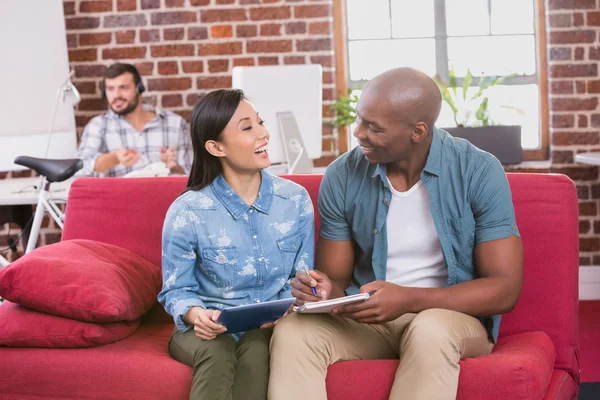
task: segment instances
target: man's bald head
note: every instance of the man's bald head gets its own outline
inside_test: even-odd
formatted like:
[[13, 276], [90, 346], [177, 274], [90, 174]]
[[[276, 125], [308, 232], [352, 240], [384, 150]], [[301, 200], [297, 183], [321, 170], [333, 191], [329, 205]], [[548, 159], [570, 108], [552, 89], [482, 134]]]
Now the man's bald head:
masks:
[[439, 116], [442, 103], [440, 91], [434, 80], [422, 72], [411, 68], [397, 68], [385, 72], [375, 77], [366, 85], [361, 96], [377, 98], [382, 101], [397, 114], [397, 118], [403, 122], [411, 123], [424, 122], [431, 129]]

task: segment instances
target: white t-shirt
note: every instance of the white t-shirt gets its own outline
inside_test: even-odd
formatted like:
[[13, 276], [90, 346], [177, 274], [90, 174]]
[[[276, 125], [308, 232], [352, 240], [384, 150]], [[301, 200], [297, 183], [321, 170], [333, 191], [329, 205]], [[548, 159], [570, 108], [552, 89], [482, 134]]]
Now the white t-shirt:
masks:
[[423, 183], [420, 181], [406, 192], [399, 192], [391, 188], [392, 196], [387, 217], [387, 231], [388, 249], [386, 281], [403, 286], [429, 288], [435, 288], [444, 287], [447, 281], [448, 273], [444, 260], [440, 242], [431, 214], [427, 190]]

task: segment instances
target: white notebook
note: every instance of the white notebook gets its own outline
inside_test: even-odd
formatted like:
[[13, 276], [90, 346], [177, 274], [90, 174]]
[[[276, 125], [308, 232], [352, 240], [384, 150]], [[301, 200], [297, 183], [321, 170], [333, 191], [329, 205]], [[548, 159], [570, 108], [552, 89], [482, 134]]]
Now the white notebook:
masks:
[[314, 302], [308, 302], [301, 306], [295, 306], [293, 311], [300, 313], [330, 313], [332, 309], [338, 306], [362, 302], [367, 300], [371, 295], [368, 293], [359, 293], [361, 294], [352, 295], [334, 299], [322, 301]]

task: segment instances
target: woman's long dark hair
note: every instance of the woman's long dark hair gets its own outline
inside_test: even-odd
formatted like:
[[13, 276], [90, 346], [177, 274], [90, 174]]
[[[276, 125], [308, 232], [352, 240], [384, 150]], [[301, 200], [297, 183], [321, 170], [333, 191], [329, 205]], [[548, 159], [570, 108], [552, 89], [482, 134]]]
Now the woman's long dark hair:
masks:
[[186, 191], [192, 190], [197, 191], [211, 184], [222, 170], [220, 159], [207, 152], [205, 145], [208, 140], [221, 141], [222, 132], [231, 119], [244, 97], [244, 91], [237, 89], [222, 89], [210, 92], [202, 96], [194, 108], [191, 115], [191, 135], [194, 157]]

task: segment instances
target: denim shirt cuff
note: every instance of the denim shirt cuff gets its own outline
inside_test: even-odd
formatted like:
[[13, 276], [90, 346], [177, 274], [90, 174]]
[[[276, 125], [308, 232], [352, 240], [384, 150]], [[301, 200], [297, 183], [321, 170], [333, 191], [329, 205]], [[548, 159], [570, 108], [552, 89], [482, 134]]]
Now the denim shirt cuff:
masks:
[[187, 324], [183, 319], [186, 314], [191, 308], [196, 306], [206, 308], [205, 304], [200, 299], [196, 298], [189, 299], [183, 300], [175, 306], [173, 314], [175, 325], [179, 331], [184, 332], [192, 328], [192, 325]]

